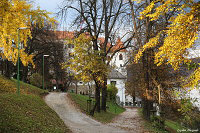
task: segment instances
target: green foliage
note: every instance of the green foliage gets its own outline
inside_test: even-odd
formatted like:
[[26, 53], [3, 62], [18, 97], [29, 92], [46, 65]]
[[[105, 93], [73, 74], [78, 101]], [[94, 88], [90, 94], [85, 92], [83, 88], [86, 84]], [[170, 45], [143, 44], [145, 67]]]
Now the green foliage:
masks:
[[[102, 112], [99, 113], [95, 112], [93, 117], [99, 121], [101, 122], [108, 123], [106, 122], [111, 122], [111, 120], [119, 114], [125, 111], [125, 109], [110, 101], [111, 102], [107, 102], [107, 108], [108, 106], [107, 112], [102, 111]], [[69, 93], [71, 98], [80, 108], [83, 112], [87, 113], [89, 112], [86, 112], [87, 108], [87, 101], [89, 98], [88, 96], [78, 95], [74, 93]], [[94, 100], [95, 99], [92, 99], [92, 104]]]
[[[179, 122], [171, 121], [173, 120], [165, 120], [165, 122], [164, 119], [158, 116], [154, 117], [151, 117], [151, 120], [153, 121], [149, 121], [145, 120], [144, 125], [144, 127], [151, 132], [160, 133], [164, 133], [168, 132], [166, 130], [167, 128], [169, 132], [177, 132], [179, 130], [185, 129], [185, 127], [181, 126]], [[144, 117], [142, 112], [142, 108], [138, 110], [140, 111], [138, 112], [141, 117]], [[163, 125], [163, 122], [164, 120], [164, 126], [159, 124], [159, 120], [160, 121], [162, 122]]]
[[109, 100], [115, 100], [116, 99], [116, 95], [118, 91], [117, 87], [115, 85], [109, 84], [107, 86], [107, 92]]
[[164, 118], [163, 118], [159, 116], [153, 116], [151, 117], [152, 125], [152, 126], [161, 130], [164, 130], [165, 126], [165, 125], [164, 121], [165, 122]]
[[191, 113], [191, 112], [194, 108], [191, 102], [191, 99], [189, 98], [185, 98], [181, 99], [181, 108], [177, 110], [180, 111], [183, 116], [182, 122], [183, 120], [186, 124], [187, 125], [191, 125], [192, 121], [190, 113]]
[[42, 77], [39, 73], [35, 73], [33, 74], [32, 74], [30, 78], [30, 82], [31, 84], [40, 88], [42, 87]]
[[165, 123], [166, 126], [176, 131], [179, 130], [181, 130], [185, 128], [178, 123], [174, 121], [168, 120], [166, 120]]
[[181, 101], [181, 108], [179, 110], [183, 116], [182, 121], [186, 127], [192, 128], [194, 129], [198, 128], [199, 131], [200, 129], [200, 111], [198, 111], [198, 109], [194, 107], [191, 101], [191, 99], [187, 98], [183, 99]]

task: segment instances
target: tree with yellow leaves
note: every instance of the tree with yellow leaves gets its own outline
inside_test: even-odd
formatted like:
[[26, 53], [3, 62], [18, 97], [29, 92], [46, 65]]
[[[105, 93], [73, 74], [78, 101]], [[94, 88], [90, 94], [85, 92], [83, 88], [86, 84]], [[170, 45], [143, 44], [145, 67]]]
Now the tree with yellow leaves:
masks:
[[68, 40], [68, 44], [72, 44], [76, 47], [74, 47], [74, 52], [72, 53], [72, 57], [68, 60], [69, 65], [66, 65], [66, 67], [69, 67], [73, 72], [76, 78], [85, 82], [94, 81], [96, 86], [95, 95], [96, 103], [92, 111], [91, 110], [91, 115], [95, 114], [94, 113], [95, 108], [97, 107], [97, 111], [100, 112], [100, 91], [104, 80], [104, 76], [107, 75], [107, 65], [102, 61], [102, 57], [99, 55], [103, 54], [101, 50], [94, 50], [93, 47], [92, 38], [84, 33], [83, 33], [73, 40], [71, 39]]
[[[69, 60], [70, 64], [69, 66], [76, 74], [76, 78], [85, 82], [89, 82], [94, 77], [96, 77], [93, 79], [99, 82], [103, 80], [100, 74], [103, 70], [104, 74], [106, 71], [106, 67], [102, 61], [100, 56], [97, 56], [101, 54], [101, 51], [96, 51], [92, 49], [92, 43], [91, 38], [86, 35], [84, 34], [86, 33], [82, 33], [79, 37], [74, 39], [75, 40], [70, 40], [69, 39], [68, 44], [72, 44], [76, 47], [74, 47], [74, 53], [73, 51], [72, 56]], [[97, 76], [93, 76], [96, 74]]]
[[[176, 0], [153, 0], [141, 13], [141, 19], [148, 18], [152, 21], [156, 21], [161, 17], [170, 12], [171, 12], [175, 13], [169, 18], [169, 23], [164, 30], [158, 32], [156, 36], [152, 38], [141, 48], [136, 56], [136, 61], [141, 57], [144, 51], [150, 48], [157, 46], [161, 41], [160, 37], [164, 37], [163, 44], [158, 50], [155, 54], [155, 62], [158, 66], [164, 63], [172, 65], [172, 66], [176, 71], [182, 64], [186, 63], [190, 63], [191, 60], [188, 57], [188, 53], [189, 55], [188, 49], [192, 48], [195, 46], [195, 42], [198, 38], [199, 24], [200, 24], [199, 19], [200, 19], [199, 15], [200, 11], [200, 3], [193, 0], [182, 0], [184, 1]], [[194, 86], [199, 84], [200, 74], [200, 69], [198, 66], [190, 77], [189, 80], [185, 86], [186, 87], [194, 87]]]
[[[42, 26], [46, 18], [50, 23], [54, 23], [55, 21], [54, 19], [49, 17], [48, 15], [49, 13], [44, 10], [36, 9], [37, 10], [32, 9], [32, 5], [27, 3], [26, 0], [10, 0], [12, 1], [6, 0], [1, 0], [0, 3], [0, 47], [3, 52], [2, 52], [0, 56], [9, 60], [15, 63], [17, 62], [18, 58], [18, 39], [20, 39], [19, 41], [23, 44], [24, 48], [20, 49], [20, 57], [23, 64], [26, 65], [31, 62], [32, 63], [33, 54], [28, 56], [24, 51], [24, 49], [27, 45], [27, 40], [30, 36], [31, 39], [31, 32], [30, 27], [31, 29], [31, 23], [40, 23], [40, 26]], [[21, 27], [25, 27], [29, 29], [24, 30], [20, 30]]]

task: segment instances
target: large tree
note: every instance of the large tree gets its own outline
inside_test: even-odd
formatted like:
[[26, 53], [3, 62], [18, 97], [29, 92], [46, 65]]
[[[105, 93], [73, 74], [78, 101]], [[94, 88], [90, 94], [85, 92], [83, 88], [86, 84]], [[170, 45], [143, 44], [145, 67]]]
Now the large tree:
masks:
[[[160, 92], [164, 90], [166, 84], [163, 79], [163, 75], [158, 73], [165, 70], [165, 73], [169, 73], [171, 70], [166, 66], [157, 67], [153, 64], [154, 62], [159, 66], [163, 63], [163, 64], [171, 64], [173, 68], [177, 69], [182, 63], [188, 61], [187, 56], [187, 49], [194, 45], [194, 41], [197, 36], [197, 26], [199, 22], [197, 17], [198, 12], [193, 12], [199, 8], [198, 4], [194, 2], [181, 1], [172, 1], [168, 0], [164, 1], [139, 1], [139, 3], [129, 0], [130, 5], [134, 5], [131, 8], [132, 14], [133, 26], [135, 30], [136, 36], [136, 42], [141, 48], [135, 58], [136, 61], [142, 62], [143, 66], [144, 80], [146, 91], [144, 91], [146, 94], [143, 100], [144, 102], [144, 111], [146, 110], [146, 114], [147, 118], [151, 118], [149, 117], [150, 111], [149, 113], [150, 108], [148, 108], [149, 102], [148, 102], [151, 97], [153, 92], [152, 88], [156, 88], [160, 98], [160, 96]], [[195, 69], [196, 73], [192, 76], [194, 80], [190, 80], [198, 83], [199, 81], [199, 69]], [[141, 17], [139, 18], [138, 10], [142, 11], [141, 12]], [[157, 98], [157, 102], [161, 103], [159, 98]], [[187, 32], [185, 32], [184, 27], [185, 29], [189, 28]], [[138, 28], [140, 22], [141, 24], [141, 28]], [[167, 78], [167, 76], [164, 76], [164, 79]], [[142, 36], [144, 38], [138, 38]], [[145, 109], [145, 105], [148, 107]], [[138, 58], [141, 57], [141, 60]], [[148, 99], [148, 95], [150, 96]]]
[[[140, 90], [138, 91], [142, 92], [143, 106], [143, 110], [144, 116], [148, 119], [150, 119], [150, 110], [152, 110], [153, 105], [153, 101], [159, 102], [159, 100], [158, 99], [154, 99], [155, 95], [154, 96], [153, 91], [161, 92], [160, 91], [161, 87], [161, 82], [160, 77], [162, 75], [156, 75], [158, 74], [154, 72], [158, 70], [159, 69], [155, 67], [154, 62], [154, 52], [159, 48], [162, 43], [162, 37], [159, 39], [161, 40], [157, 47], [146, 49], [142, 51], [143, 53], [140, 60], [138, 60], [140, 67], [141, 74], [140, 72], [139, 75], [142, 86], [140, 86]], [[133, 53], [135, 55], [139, 49], [139, 48], [144, 46], [150, 39], [155, 37], [158, 33], [164, 29], [168, 23], [169, 18], [175, 13], [173, 11], [169, 12], [170, 13], [164, 15], [157, 21], [152, 21], [147, 17], [143, 18], [145, 19], [140, 19], [140, 12], [141, 12], [151, 3], [148, 1], [144, 1], [136, 2], [131, 0], [127, 1], [129, 2], [131, 13], [132, 19], [132, 25], [135, 36], [134, 35], [136, 48]], [[138, 80], [134, 76], [133, 80]], [[131, 71], [135, 71], [135, 67], [134, 70]], [[138, 65], [133, 65], [136, 66]]]
[[[167, 20], [168, 22], [164, 29], [159, 32], [145, 44], [138, 53], [136, 57], [136, 59], [138, 59], [146, 49], [150, 48], [155, 47], [161, 43], [161, 39], [159, 38], [164, 38], [162, 45], [155, 54], [155, 64], [159, 65], [164, 64], [170, 64], [176, 70], [181, 66], [186, 63], [190, 63], [191, 61], [192, 60], [188, 58], [189, 51], [188, 50], [200, 44], [195, 44], [195, 40], [199, 39], [198, 38], [199, 24], [199, 15], [200, 3], [196, 1], [190, 0], [192, 1], [184, 0], [183, 1], [177, 0], [173, 1], [167, 0], [163, 1], [153, 1], [147, 6], [143, 12], [141, 12], [141, 18], [146, 18], [150, 19], [151, 22], [155, 21], [159, 21], [160, 18], [162, 18], [167, 15], [168, 19]], [[193, 87], [198, 84], [199, 84], [200, 74], [200, 68], [196, 67], [194, 72], [190, 77], [185, 87]], [[169, 14], [173, 13], [173, 15]]]
[[[111, 58], [118, 52], [123, 49], [125, 49], [130, 46], [130, 43], [132, 39], [130, 34], [131, 37], [125, 41], [124, 40], [124, 45], [123, 47], [119, 47], [113, 50], [112, 48], [114, 47], [116, 43], [116, 39], [119, 35], [120, 30], [122, 31], [121, 27], [125, 24], [122, 22], [126, 20], [121, 18], [125, 17], [124, 18], [128, 15], [127, 8], [127, 3], [123, 0], [117, 0], [119, 1], [111, 0], [101, 0], [103, 1], [97, 0], [80, 0], [76, 1], [67, 1], [67, 2], [61, 11], [61, 12], [63, 16], [67, 15], [69, 15], [64, 13], [71, 12], [69, 13], [75, 12], [75, 18], [73, 22], [73, 24], [78, 26], [82, 30], [79, 32], [87, 32], [89, 35], [91, 39], [92, 43], [92, 50], [97, 52], [94, 53], [100, 53], [97, 51], [101, 51], [101, 53], [97, 55], [100, 57], [99, 62], [103, 62], [104, 65], [109, 66], [111, 60], [107, 60], [108, 53], [109, 54], [111, 54]], [[97, 98], [96, 99], [96, 100], [99, 105], [97, 105], [97, 110], [100, 111], [100, 89], [102, 89], [102, 107], [101, 105], [102, 110], [106, 111], [107, 81], [107, 74], [101, 73], [99, 74], [103, 76], [103, 82], [99, 83], [95, 83], [99, 85], [98, 86], [96, 93]], [[98, 40], [101, 36], [105, 39], [100, 44]], [[98, 75], [94, 74], [94, 75], [96, 79]], [[110, 45], [107, 44], [110, 43]]]
[[[43, 60], [43, 55], [49, 55], [49, 57], [45, 57], [44, 61], [45, 69], [45, 79], [51, 79], [53, 78], [57, 80], [55, 81], [64, 81], [65, 74], [65, 70], [63, 69], [62, 68], [62, 64], [64, 61], [64, 44], [63, 42], [59, 40], [58, 35], [52, 30], [54, 30], [53, 27], [46, 22], [45, 23], [43, 27], [40, 27], [37, 23], [36, 25], [32, 25], [31, 34], [32, 34], [32, 38], [29, 38], [28, 42], [26, 43], [28, 44], [26, 48], [25, 47], [25, 52], [29, 55], [34, 55], [33, 59], [34, 65], [35, 63], [35, 68], [33, 68], [33, 65], [29, 64], [29, 66], [24, 66], [22, 67], [23, 71], [22, 80], [27, 81], [28, 75], [28, 73], [40, 73], [42, 76]], [[58, 82], [56, 82], [57, 84], [57, 88], [58, 86]], [[51, 71], [51, 73], [48, 72]]]
[[[26, 47], [28, 38], [31, 37], [31, 31], [30, 27], [32, 22], [36, 22], [40, 23], [40, 26], [42, 26], [44, 21], [44, 19], [48, 19], [51, 23], [55, 21], [51, 17], [50, 19], [48, 15], [49, 13], [43, 10], [37, 9], [33, 9], [31, 4], [27, 3], [26, 0], [1, 0], [0, 5], [0, 48], [4, 50], [1, 54], [1, 57], [5, 58], [15, 63], [17, 62], [18, 58], [18, 41], [23, 42], [24, 47]], [[20, 55], [22, 63], [26, 66], [29, 62], [33, 63], [32, 61], [33, 55], [29, 55], [29, 56], [24, 52], [24, 48], [20, 50]], [[21, 27], [25, 27], [30, 28], [25, 30], [20, 30]]]

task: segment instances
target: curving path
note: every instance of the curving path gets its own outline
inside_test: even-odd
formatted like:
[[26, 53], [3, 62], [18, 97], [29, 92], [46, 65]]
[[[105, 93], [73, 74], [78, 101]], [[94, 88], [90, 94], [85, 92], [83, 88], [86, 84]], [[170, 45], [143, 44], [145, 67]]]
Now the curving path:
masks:
[[45, 101], [48, 105], [50, 107], [54, 110], [69, 128], [75, 133], [127, 133], [129, 132], [118, 127], [115, 127], [111, 125], [106, 125], [96, 121], [97, 120], [94, 120], [88, 116], [82, 113], [75, 107], [67, 96], [67, 93], [50, 93], [45, 97]]

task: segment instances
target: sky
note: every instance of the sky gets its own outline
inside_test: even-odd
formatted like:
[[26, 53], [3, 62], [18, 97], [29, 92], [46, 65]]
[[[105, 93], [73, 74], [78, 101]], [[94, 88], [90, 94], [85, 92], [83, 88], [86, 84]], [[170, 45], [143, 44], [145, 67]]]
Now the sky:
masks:
[[[33, 6], [34, 6], [35, 9], [37, 6], [40, 6], [40, 9], [45, 10], [52, 13], [50, 16], [52, 17], [56, 17], [56, 14], [59, 10], [59, 6], [62, 6], [62, 4], [64, 0], [33, 0], [34, 2]], [[63, 30], [69, 27], [69, 24], [65, 23], [66, 24], [61, 23], [61, 20], [57, 18], [56, 19], [60, 24], [61, 25], [57, 28], [60, 30]]]
[[34, 7], [40, 6], [41, 9], [46, 10], [50, 12], [55, 13], [59, 11], [58, 8], [61, 4], [62, 4], [63, 0], [34, 0]]
[[[62, 5], [64, 0], [33, 0], [34, 2], [34, 7], [41, 6], [39, 7], [43, 10], [48, 10], [46, 11], [51, 12], [54, 13], [50, 16], [52, 17], [56, 17], [56, 14], [59, 10], [59, 6], [64, 6]], [[65, 22], [68, 22], [64, 24], [60, 22], [62, 21], [61, 20], [57, 18], [57, 20], [60, 24], [61, 25], [57, 28], [60, 30], [70, 30], [69, 26], [70, 24], [70, 18]], [[198, 47], [196, 49], [198, 50], [192, 50], [192, 49], [190, 50], [191, 56], [199, 56], [200, 52], [200, 46], [196, 46]], [[198, 44], [199, 44], [200, 40], [200, 38], [195, 42]], [[71, 18], [73, 17], [72, 15]], [[200, 36], [200, 33], [199, 34]]]

